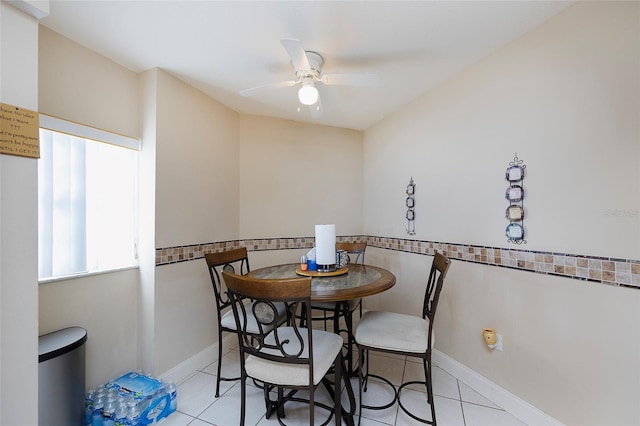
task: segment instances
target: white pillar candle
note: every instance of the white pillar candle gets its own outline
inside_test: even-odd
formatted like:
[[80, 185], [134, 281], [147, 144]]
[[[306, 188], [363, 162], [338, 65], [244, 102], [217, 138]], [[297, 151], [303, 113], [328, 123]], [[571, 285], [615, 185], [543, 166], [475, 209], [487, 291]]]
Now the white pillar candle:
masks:
[[326, 225], [315, 225], [316, 253], [316, 265], [335, 265], [336, 261], [336, 250], [335, 246], [336, 242], [335, 224], [330, 224]]

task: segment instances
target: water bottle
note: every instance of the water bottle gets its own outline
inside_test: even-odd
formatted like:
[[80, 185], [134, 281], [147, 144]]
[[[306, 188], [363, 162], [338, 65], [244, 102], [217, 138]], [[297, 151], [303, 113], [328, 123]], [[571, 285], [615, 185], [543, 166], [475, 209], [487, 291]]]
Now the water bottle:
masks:
[[137, 403], [137, 407], [140, 414], [140, 421], [142, 425], [146, 424], [146, 420], [148, 419], [149, 411], [151, 405], [153, 400], [153, 395], [145, 395], [144, 397], [136, 399]]
[[102, 411], [103, 421], [103, 426], [114, 426], [115, 408], [115, 399], [109, 398], [103, 407]]
[[177, 407], [177, 390], [175, 385], [173, 382], [169, 382], [167, 388], [167, 394], [168, 392], [170, 398], [169, 407], [169, 412], [171, 412], [176, 411]]
[[127, 426], [139, 426], [140, 424], [140, 412], [138, 407], [134, 404], [135, 405], [130, 405], [127, 410], [126, 425]]
[[105, 399], [105, 394], [98, 394], [94, 402], [92, 417], [92, 421], [91, 426], [103, 426], [103, 422], [102, 409], [104, 407]]
[[114, 401], [118, 399], [120, 397], [119, 392], [119, 390], [115, 387], [109, 387], [107, 391], [107, 398], [110, 398], [114, 400]]
[[85, 415], [84, 426], [91, 426], [92, 423], [94, 400], [97, 391], [93, 389], [89, 391], [85, 400]]
[[166, 393], [158, 392], [152, 396], [148, 398], [150, 403], [144, 411], [142, 411], [141, 418], [142, 424], [148, 424], [156, 422], [163, 413], [165, 408], [168, 404], [168, 396]]
[[127, 424], [127, 409], [126, 404], [123, 403], [124, 399], [121, 399], [118, 404], [116, 408], [114, 422], [114, 426], [126, 426]]
[[[131, 399], [129, 395], [119, 395], [117, 401], [116, 409], [121, 408], [126, 411], [126, 409], [129, 406], [129, 402]], [[126, 412], [125, 413], [125, 418], [126, 416]]]

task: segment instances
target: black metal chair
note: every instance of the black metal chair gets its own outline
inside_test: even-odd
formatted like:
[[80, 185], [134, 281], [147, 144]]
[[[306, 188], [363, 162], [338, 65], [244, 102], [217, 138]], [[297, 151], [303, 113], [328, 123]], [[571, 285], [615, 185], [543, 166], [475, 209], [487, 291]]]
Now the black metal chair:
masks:
[[[362, 318], [362, 299], [353, 299], [348, 301], [338, 302], [313, 302], [311, 306], [313, 310], [322, 312], [322, 317], [313, 316], [312, 321], [324, 321], [324, 330], [327, 330], [327, 321], [333, 321], [333, 333], [345, 333], [348, 341], [344, 344], [350, 348], [354, 345], [353, 332], [353, 313], [359, 306], [359, 313]], [[365, 254], [367, 243], [352, 243], [345, 242], [341, 243], [336, 243], [336, 250], [342, 250], [346, 251], [349, 257], [349, 263], [355, 263], [364, 264]], [[348, 372], [353, 372], [352, 357], [348, 357]], [[344, 317], [347, 329], [340, 329], [340, 317]]]
[[[244, 275], [250, 271], [248, 256], [247, 251], [245, 247], [238, 248], [216, 253], [208, 253], [204, 255], [208, 268], [211, 279], [215, 297], [218, 322], [218, 359], [215, 398], [220, 397], [220, 381], [235, 381], [241, 377], [235, 377], [227, 378], [221, 376], [222, 358], [222, 338], [223, 332], [237, 333], [236, 322], [232, 311], [230, 308], [231, 302], [223, 289], [223, 281], [221, 277], [222, 270], [236, 272], [236, 267], [239, 274]], [[287, 319], [285, 307], [281, 304], [279, 308], [279, 324], [284, 323]], [[258, 329], [255, 319], [250, 316], [248, 322], [250, 332], [257, 333]]]
[[[436, 251], [433, 261], [426, 287], [421, 317], [382, 311], [368, 311], [362, 317], [356, 329], [355, 338], [361, 361], [372, 351], [377, 351], [407, 356], [421, 358], [424, 366], [425, 381], [409, 381], [402, 384], [396, 389], [390, 381], [383, 377], [369, 373], [369, 362], [366, 362], [366, 374], [361, 367], [359, 377], [360, 417], [363, 408], [380, 410], [390, 407], [397, 401], [401, 409], [414, 419], [421, 422], [436, 425], [436, 416], [432, 385], [432, 374], [431, 355], [434, 339], [433, 329], [437, 306], [443, 283], [449, 268], [451, 260]], [[431, 410], [431, 420], [421, 418], [412, 413], [401, 403], [401, 392], [404, 387], [411, 384], [422, 384], [426, 386], [428, 402]], [[383, 381], [394, 389], [394, 397], [391, 402], [382, 406], [370, 406], [363, 403], [363, 386], [366, 393], [368, 378], [372, 376]]]
[[[223, 271], [238, 328], [241, 362], [241, 425], [244, 425], [246, 408], [246, 382], [248, 377], [263, 384], [268, 418], [275, 411], [280, 425], [284, 416], [284, 404], [289, 401], [308, 402], [310, 406], [310, 425], [314, 425], [314, 407], [322, 407], [331, 413], [323, 425], [328, 424], [334, 417], [336, 425], [340, 425], [342, 416], [341, 397], [341, 386], [343, 375], [342, 338], [337, 334], [298, 325], [297, 321], [292, 320], [285, 326], [277, 326], [278, 304], [285, 303], [292, 319], [297, 313], [305, 311], [308, 322], [311, 316], [311, 312], [303, 307], [309, 305], [311, 293], [311, 278], [267, 279], [258, 279]], [[333, 367], [335, 385], [332, 390], [330, 383], [325, 384], [334, 398], [334, 407], [330, 407], [315, 400], [315, 388]], [[259, 333], [250, 333], [246, 326], [250, 314], [256, 318]], [[304, 399], [296, 396], [296, 392], [303, 389], [309, 390], [309, 399]], [[277, 389], [277, 398], [272, 401], [270, 391]], [[252, 306], [242, 302], [247, 299], [255, 300]]]

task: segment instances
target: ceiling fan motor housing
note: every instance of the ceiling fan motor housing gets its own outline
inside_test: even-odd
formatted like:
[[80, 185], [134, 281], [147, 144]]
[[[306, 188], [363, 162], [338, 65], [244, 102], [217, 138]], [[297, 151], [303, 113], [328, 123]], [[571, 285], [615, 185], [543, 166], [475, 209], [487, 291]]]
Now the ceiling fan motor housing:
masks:
[[321, 55], [315, 52], [311, 51], [305, 51], [310, 67], [310, 69], [306, 70], [300, 69], [296, 70], [296, 74], [299, 79], [307, 78], [311, 78], [316, 81], [320, 75], [322, 66], [324, 61]]

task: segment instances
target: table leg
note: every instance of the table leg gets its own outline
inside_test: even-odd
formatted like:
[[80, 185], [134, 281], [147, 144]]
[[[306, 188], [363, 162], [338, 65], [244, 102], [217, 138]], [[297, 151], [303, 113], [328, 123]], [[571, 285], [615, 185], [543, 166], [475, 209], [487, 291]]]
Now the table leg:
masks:
[[[342, 418], [348, 426], [354, 426], [355, 423], [354, 418], [356, 410], [356, 405], [354, 391], [350, 379], [350, 375], [346, 368], [344, 361], [342, 361], [342, 372], [341, 376], [343, 381], [345, 382], [345, 390], [346, 390], [349, 402], [349, 410], [347, 411], [343, 405], [341, 410], [342, 414]], [[335, 395], [334, 386], [340, 386], [340, 383], [336, 384], [331, 382], [331, 381], [328, 377], [324, 377], [322, 382], [333, 400]]]
[[[354, 365], [354, 359], [353, 361], [354, 353], [355, 339], [353, 329], [353, 313], [350, 309], [347, 301], [342, 302], [337, 302], [337, 305], [334, 320], [334, 333], [339, 334], [342, 332], [346, 333], [347, 340], [345, 345], [346, 353], [345, 357], [347, 364], [347, 370], [350, 377], [357, 377], [359, 371], [359, 367]], [[340, 316], [344, 316], [345, 319], [346, 329], [340, 330], [339, 327], [339, 320]]]

